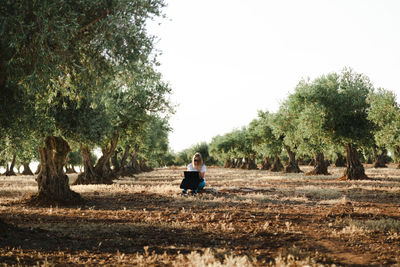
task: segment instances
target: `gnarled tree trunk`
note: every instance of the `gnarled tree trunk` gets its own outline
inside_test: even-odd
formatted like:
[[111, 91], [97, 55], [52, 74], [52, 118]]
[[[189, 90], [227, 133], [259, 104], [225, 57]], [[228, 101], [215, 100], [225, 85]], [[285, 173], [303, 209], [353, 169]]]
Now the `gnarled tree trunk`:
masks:
[[[141, 172], [141, 165], [138, 160], [138, 154], [135, 150], [131, 155], [130, 159], [128, 163], [124, 163], [123, 167], [118, 175], [123, 176], [133, 177], [133, 175]], [[130, 148], [128, 145], [125, 149], [125, 151], [122, 162], [123, 161], [126, 161], [130, 152], [129, 153]], [[125, 157], [126, 154], [126, 159]]]
[[120, 162], [121, 167], [123, 167], [127, 165], [127, 161], [130, 151], [130, 147], [131, 146], [127, 145], [125, 147], [124, 153], [121, 159], [121, 164]]
[[273, 165], [271, 169], [272, 172], [279, 172], [283, 170], [284, 168], [283, 164], [282, 164], [280, 159], [278, 155], [275, 155], [274, 157], [274, 161]]
[[128, 168], [130, 169], [130, 172], [133, 176], [133, 174], [141, 172], [140, 171], [140, 165], [138, 159], [137, 153], [138, 152], [134, 151], [131, 156], [131, 159], [128, 164]]
[[116, 147], [118, 143], [119, 135], [115, 134], [112, 139], [111, 138], [110, 144], [103, 148], [102, 149], [102, 154], [94, 168], [94, 171], [98, 177], [100, 177], [105, 181], [109, 181], [107, 182], [112, 183], [112, 179], [116, 176], [111, 172], [110, 163], [111, 156], [114, 154]]
[[73, 183], [73, 185], [84, 184], [95, 184], [97, 183], [92, 181], [97, 181], [97, 178], [94, 171], [93, 161], [91, 155], [89, 147], [81, 144], [81, 151], [82, 161], [84, 169], [84, 171], [79, 174], [77, 178]]
[[337, 158], [335, 162], [335, 166], [338, 167], [345, 167], [346, 165], [346, 159], [341, 155], [343, 154], [337, 153]]
[[261, 169], [263, 170], [267, 170], [271, 169], [272, 165], [271, 166], [270, 158], [267, 156], [265, 156], [263, 161]]
[[23, 163], [23, 170], [22, 174], [25, 175], [34, 175], [31, 169], [30, 168], [29, 163], [25, 163], [27, 162]]
[[366, 176], [364, 167], [360, 161], [358, 155], [356, 148], [351, 144], [347, 144], [346, 147], [346, 168], [344, 171], [343, 176], [338, 179], [343, 180], [353, 180], [368, 179], [368, 177]]
[[382, 149], [382, 152], [379, 154], [375, 146], [373, 149], [375, 160], [373, 167], [376, 168], [385, 168], [387, 167], [386, 164], [387, 151], [386, 149]]
[[16, 160], [16, 154], [14, 154], [13, 157], [10, 167], [8, 169], [8, 162], [7, 164], [7, 168], [5, 174], [5, 176], [14, 176], [17, 174], [14, 171], [15, 164]]
[[232, 166], [232, 160], [229, 158], [228, 157], [225, 161], [224, 168], [231, 168]]
[[289, 161], [287, 166], [285, 167], [284, 172], [287, 173], [298, 173], [302, 172], [300, 169], [296, 160], [295, 153], [288, 147], [286, 147], [286, 149], [288, 153]]
[[84, 167], [84, 172], [80, 174], [74, 182], [73, 185], [82, 184], [111, 184], [113, 183], [112, 179], [116, 177], [111, 170], [110, 165], [109, 166], [111, 156], [114, 154], [118, 141], [119, 135], [115, 134], [111, 140], [109, 145], [103, 148], [102, 149], [102, 155], [95, 166], [93, 166], [93, 161], [92, 161], [89, 148], [86, 146], [81, 146], [81, 151]]
[[242, 168], [243, 164], [243, 158], [237, 158], [237, 162], [235, 167], [238, 168]]
[[256, 164], [256, 155], [252, 155], [254, 156], [250, 156], [248, 157], [247, 168], [249, 170], [254, 170], [258, 169], [258, 168]]
[[117, 163], [118, 167], [114, 164], [114, 160], [117, 160], [115, 159], [113, 160], [114, 170], [113, 170], [116, 174], [117, 177], [130, 176], [134, 175], [133, 174], [128, 166], [129, 164], [129, 162], [127, 162], [128, 157], [130, 153], [130, 146], [126, 144], [122, 158], [120, 163]]
[[39, 148], [41, 168], [37, 178], [38, 186], [38, 194], [32, 198], [32, 201], [41, 203], [72, 204], [77, 204], [82, 202], [83, 200], [79, 194], [70, 189], [68, 176], [64, 172], [63, 167], [70, 149], [68, 143], [61, 137], [48, 136], [45, 140], [43, 146]]
[[89, 147], [85, 145], [81, 145], [81, 152], [84, 170], [84, 171], [79, 174], [77, 178], [73, 183], [74, 185], [83, 184], [111, 184], [113, 180], [105, 179], [102, 177], [97, 175], [91, 155], [91, 153]]
[[319, 154], [318, 152], [315, 156], [314, 163], [315, 161], [314, 169], [306, 174], [309, 175], [328, 175], [328, 165], [324, 158], [324, 155], [321, 151]]

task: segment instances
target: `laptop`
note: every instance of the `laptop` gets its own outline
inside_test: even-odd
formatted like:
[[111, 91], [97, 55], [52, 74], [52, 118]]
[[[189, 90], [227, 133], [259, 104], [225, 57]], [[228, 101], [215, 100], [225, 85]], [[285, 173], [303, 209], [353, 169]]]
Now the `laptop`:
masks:
[[183, 189], [193, 189], [191, 190], [197, 189], [200, 182], [201, 181], [200, 174], [198, 171], [184, 171], [184, 177], [180, 185], [180, 188]]

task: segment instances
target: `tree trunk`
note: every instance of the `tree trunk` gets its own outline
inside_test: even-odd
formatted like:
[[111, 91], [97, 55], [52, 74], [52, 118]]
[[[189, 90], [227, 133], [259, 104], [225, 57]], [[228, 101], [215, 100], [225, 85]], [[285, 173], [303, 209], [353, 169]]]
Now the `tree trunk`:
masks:
[[37, 166], [36, 170], [34, 174], [36, 175], [40, 173], [41, 166], [40, 162]]
[[267, 170], [271, 169], [272, 166], [270, 160], [268, 156], [265, 156], [264, 161], [263, 161], [261, 169], [263, 170]]
[[373, 167], [376, 168], [385, 168], [387, 167], [386, 164], [387, 151], [386, 149], [382, 149], [382, 153], [380, 155], [378, 152], [376, 148], [375, 147], [373, 148], [375, 159], [375, 161]]
[[81, 152], [84, 170], [84, 171], [79, 174], [77, 178], [73, 183], [73, 185], [86, 184], [111, 184], [113, 180], [109, 181], [108, 179], [104, 179], [104, 178], [97, 175], [95, 171], [94, 166], [89, 147], [85, 145], [81, 145]]
[[[395, 148], [397, 152], [397, 154], [399, 157], [400, 158], [400, 146], [398, 146]], [[399, 160], [396, 168], [399, 169], [400, 169], [400, 159]]]
[[114, 154], [118, 141], [119, 135], [115, 134], [108, 145], [102, 149], [102, 155], [95, 166], [93, 168], [93, 161], [92, 161], [89, 148], [86, 146], [81, 146], [81, 150], [84, 167], [84, 172], [79, 175], [73, 184], [113, 184], [113, 178], [116, 178], [116, 175], [112, 172], [109, 164], [111, 156]]
[[76, 170], [75, 170], [73, 165], [69, 165], [67, 164], [65, 165], [66, 173], [70, 174], [73, 173], [77, 173]]
[[25, 175], [34, 175], [32, 171], [29, 166], [29, 163], [25, 163], [27, 162], [23, 163], [23, 169], [24, 167], [22, 174]]
[[282, 164], [278, 155], [275, 155], [274, 160], [273, 167], [272, 165], [271, 171], [274, 172], [279, 172], [283, 170], [284, 168], [283, 164]]
[[[120, 176], [124, 176], [133, 177], [134, 174], [139, 173], [141, 172], [140, 168], [141, 168], [138, 160], [137, 159], [137, 153], [135, 150], [131, 155], [131, 157], [128, 163], [124, 164], [123, 167], [119, 173], [118, 175]], [[125, 151], [128, 155], [129, 153], [129, 149]], [[125, 160], [126, 162], [126, 159]]]
[[354, 144], [347, 144], [346, 147], [346, 168], [344, 171], [343, 176], [338, 179], [343, 180], [353, 180], [368, 179], [368, 177], [366, 176], [364, 168], [359, 159], [357, 151], [353, 145]]
[[120, 171], [121, 167], [121, 166], [118, 160], [118, 154], [120, 154], [116, 151], [115, 150], [113, 157], [112, 155], [111, 160], [113, 167], [113, 172], [118, 173]]
[[7, 165], [7, 169], [5, 175], [6, 176], [14, 176], [16, 175], [14, 171], [15, 164], [16, 160], [16, 154], [14, 154], [13, 157], [10, 167], [8, 169], [8, 162]]
[[345, 167], [346, 165], [346, 159], [341, 155], [343, 154], [337, 153], [337, 158], [335, 162], [335, 166], [338, 167]]
[[295, 153], [288, 147], [286, 147], [286, 149], [288, 153], [289, 160], [288, 164], [285, 168], [284, 171], [286, 173], [298, 173], [302, 172], [299, 167], [295, 157]]
[[232, 162], [230, 158], [227, 158], [225, 161], [224, 168], [231, 168], [232, 166]]
[[243, 158], [237, 158], [237, 161], [236, 168], [242, 168], [243, 164]]
[[[105, 172], [108, 174], [110, 174], [112, 173], [111, 162], [112, 155], [111, 157], [110, 155], [110, 158], [107, 162], [106, 160], [105, 167]], [[115, 174], [112, 174], [113, 175], [115, 176]]]
[[82, 161], [84, 169], [84, 171], [79, 174], [77, 178], [73, 183], [73, 185], [86, 184], [92, 184], [92, 183], [96, 184], [96, 182], [97, 182], [97, 178], [95, 174], [93, 166], [93, 162], [90, 151], [89, 147], [81, 144], [81, 151]]
[[43, 203], [50, 204], [48, 203], [63, 204], [75, 204], [82, 203], [82, 199], [80, 195], [70, 189], [68, 176], [64, 172], [63, 167], [70, 149], [68, 144], [62, 137], [47, 136], [42, 147], [39, 148], [41, 168], [37, 178], [38, 186], [38, 194], [32, 198], [32, 201], [36, 203]]
[[[236, 167], [238, 163], [237, 159], [233, 158], [232, 161], [231, 169], [232, 168], [236, 168]], [[400, 162], [399, 165], [400, 167]]]
[[314, 169], [306, 174], [307, 175], [329, 175], [328, 170], [328, 165], [325, 160], [324, 158], [324, 154], [322, 152], [315, 154], [315, 158], [314, 163], [315, 161]]
[[[113, 173], [114, 172], [116, 177], [131, 176], [132, 176], [128, 167], [128, 164], [127, 159], [129, 155], [130, 150], [130, 146], [126, 144], [123, 155], [120, 162], [118, 162], [117, 158], [112, 159], [114, 167]], [[117, 162], [114, 161], [116, 160]]]
[[111, 156], [114, 154], [116, 147], [118, 143], [119, 135], [115, 134], [112, 139], [111, 138], [110, 144], [103, 148], [102, 149], [102, 155], [94, 168], [94, 171], [98, 177], [100, 177], [105, 181], [109, 181], [107, 182], [112, 183], [112, 179], [116, 176], [111, 172], [110, 165], [109, 166]]
[[139, 164], [140, 166], [140, 171], [144, 172], [148, 172], [153, 170], [153, 168], [152, 168], [147, 165], [147, 161], [146, 159], [142, 159]]
[[245, 159], [243, 165], [242, 163], [241, 169], [248, 169], [248, 164], [249, 160], [248, 157], [243, 158]]
[[121, 162], [121, 167], [125, 167], [127, 164], [127, 159], [129, 155], [130, 150], [130, 146], [128, 145], [126, 145], [123, 156], [122, 155]]
[[256, 159], [256, 155], [252, 155], [254, 156], [248, 157], [247, 169], [250, 170], [254, 170], [258, 169], [256, 163], [255, 164]]
[[134, 175], [134, 173], [139, 173], [140, 171], [140, 167], [137, 157], [137, 152], [135, 151], [136, 152], [132, 153], [131, 159], [128, 165]]

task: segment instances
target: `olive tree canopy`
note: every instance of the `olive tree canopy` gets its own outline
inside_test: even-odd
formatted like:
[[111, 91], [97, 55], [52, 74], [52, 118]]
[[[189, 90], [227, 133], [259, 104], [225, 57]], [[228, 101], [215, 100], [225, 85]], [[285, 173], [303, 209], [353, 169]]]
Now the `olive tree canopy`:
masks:
[[[156, 64], [153, 51], [153, 37], [148, 34], [146, 28], [147, 20], [157, 16], [162, 16], [161, 10], [164, 6], [163, 0], [122, 0], [92, 1], [88, 0], [66, 1], [62, 0], [50, 1], [17, 1], [3, 1], [0, 7], [0, 109], [1, 128], [12, 126], [15, 121], [21, 121], [29, 124], [28, 130], [35, 132], [36, 136], [44, 141], [40, 148], [41, 170], [38, 177], [39, 197], [59, 202], [74, 202], [80, 198], [78, 194], [70, 190], [67, 179], [62, 167], [70, 148], [64, 137], [76, 127], [76, 131], [82, 135], [82, 124], [67, 124], [63, 122], [64, 116], [58, 116], [60, 109], [68, 110], [68, 103], [77, 107], [70, 112], [71, 119], [78, 113], [74, 112], [80, 108], [85, 112], [91, 112], [100, 119], [91, 121], [93, 125], [83, 124], [87, 127], [112, 129], [104, 115], [103, 102], [97, 101], [100, 95], [116, 88], [112, 85], [115, 77], [137, 72], [139, 66], [152, 66]], [[89, 136], [94, 131], [87, 131]]]

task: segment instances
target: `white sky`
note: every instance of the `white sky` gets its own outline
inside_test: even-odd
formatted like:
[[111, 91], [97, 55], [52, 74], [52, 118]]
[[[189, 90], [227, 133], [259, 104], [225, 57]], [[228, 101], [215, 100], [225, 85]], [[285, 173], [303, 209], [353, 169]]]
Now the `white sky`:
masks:
[[203, 141], [209, 142], [215, 136], [249, 124], [252, 119], [256, 118], [258, 110], [277, 111], [280, 104], [293, 90], [301, 78], [309, 77], [314, 78], [333, 71], [339, 72], [346, 66], [369, 76], [375, 87], [383, 87], [400, 95], [400, 1], [393, 0], [232, 0], [167, 0], [168, 7], [164, 10], [168, 18], [152, 30], [160, 39], [156, 46], [163, 53], [159, 60], [162, 64], [160, 68], [165, 81], [169, 82], [173, 90], [172, 102], [179, 105], [170, 121], [174, 131], [170, 134], [170, 147], [177, 152]]

